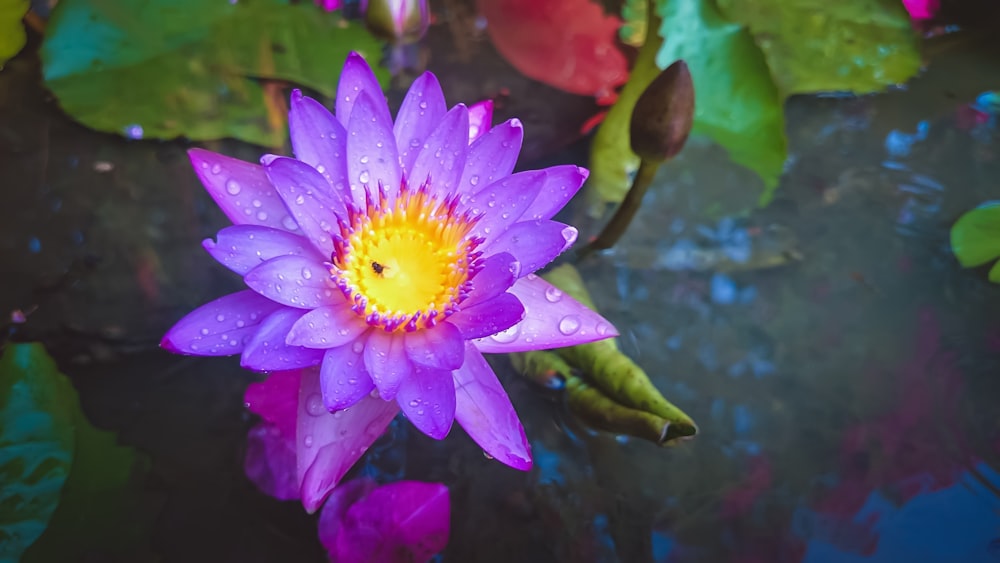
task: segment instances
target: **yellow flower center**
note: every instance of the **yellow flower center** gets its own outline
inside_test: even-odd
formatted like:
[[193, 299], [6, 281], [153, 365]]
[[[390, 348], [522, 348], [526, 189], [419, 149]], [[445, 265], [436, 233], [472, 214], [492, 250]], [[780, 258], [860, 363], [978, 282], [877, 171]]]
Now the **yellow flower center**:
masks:
[[341, 223], [341, 238], [335, 241], [335, 250], [332, 258], [334, 279], [353, 305], [354, 311], [365, 318], [369, 325], [383, 327], [386, 331], [413, 330], [430, 327], [457, 310], [456, 305], [466, 297], [468, 283], [480, 253], [473, 252], [480, 242], [467, 236], [476, 219], [466, 214], [456, 214], [457, 200], [436, 201], [425, 189], [409, 190], [404, 187], [393, 202], [381, 192], [373, 202], [371, 196], [364, 212], [351, 210], [347, 221]]

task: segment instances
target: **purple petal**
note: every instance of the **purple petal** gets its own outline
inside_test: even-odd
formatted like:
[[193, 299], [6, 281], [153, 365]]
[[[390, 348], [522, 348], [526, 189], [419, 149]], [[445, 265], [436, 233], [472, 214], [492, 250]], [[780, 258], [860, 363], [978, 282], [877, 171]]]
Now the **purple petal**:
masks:
[[366, 496], [377, 487], [377, 483], [369, 477], [361, 477], [340, 484], [332, 492], [321, 510], [318, 522], [318, 533], [321, 544], [330, 554], [332, 561], [344, 560], [334, 557], [337, 539], [341, 532], [348, 509], [354, 504]]
[[275, 157], [265, 166], [267, 174], [303, 233], [323, 256], [330, 256], [333, 251], [333, 239], [331, 233], [340, 232], [337, 228], [338, 216], [344, 216], [346, 208], [341, 195], [331, 189], [326, 179], [310, 166], [295, 159], [280, 157]]
[[302, 503], [308, 512], [313, 512], [319, 508], [328, 494], [350, 468], [385, 430], [398, 411], [396, 403], [366, 396], [351, 408], [329, 414], [323, 407], [320, 390], [318, 369], [304, 370], [300, 392], [296, 444], [297, 465]]
[[577, 192], [590, 174], [587, 169], [571, 165], [564, 165], [544, 169], [545, 179], [536, 187], [537, 195], [522, 217], [526, 220], [540, 220], [549, 219], [561, 210]]
[[456, 325], [465, 340], [480, 338], [505, 331], [524, 319], [525, 309], [518, 298], [510, 293], [502, 293], [494, 298], [467, 308], [462, 309], [449, 317], [448, 321]]
[[393, 129], [399, 152], [400, 162], [408, 177], [413, 164], [425, 141], [447, 112], [446, 102], [439, 83], [435, 75], [426, 71], [414, 81], [400, 107]]
[[261, 423], [252, 427], [247, 436], [244, 469], [246, 476], [264, 493], [280, 500], [297, 500], [299, 497], [294, 446], [294, 434], [290, 437], [284, 436], [278, 428], [271, 424]]
[[310, 348], [325, 349], [337, 347], [352, 342], [369, 329], [368, 325], [345, 304], [326, 307], [320, 307], [311, 311], [304, 316], [293, 326], [288, 335], [286, 341], [289, 345], [304, 346]]
[[525, 471], [530, 470], [532, 466], [530, 446], [522, 426], [508, 396], [490, 366], [472, 343], [467, 343], [467, 355], [465, 365], [454, 373], [456, 397], [456, 419], [469, 436], [490, 456], [511, 467]]
[[235, 272], [243, 275], [266, 260], [285, 255], [294, 255], [306, 257], [321, 263], [323, 259], [305, 237], [287, 231], [255, 225], [236, 225], [222, 229], [217, 235], [217, 242], [207, 238], [202, 244], [206, 251], [220, 263]]
[[[365, 59], [359, 53], [351, 52], [348, 56], [341, 71], [338, 86], [335, 105], [336, 117], [345, 128], [349, 125], [351, 116], [362, 93], [367, 93], [376, 103], [375, 110], [384, 121], [391, 123], [391, 117], [380, 85]], [[349, 132], [359, 130], [348, 127]]]
[[326, 350], [320, 372], [320, 381], [324, 404], [329, 411], [336, 411], [350, 407], [369, 394], [374, 388], [374, 384], [366, 371], [361, 354], [364, 348], [364, 339], [358, 339], [354, 343]]
[[473, 194], [496, 181], [510, 175], [516, 163], [523, 139], [523, 128], [519, 120], [511, 119], [495, 127], [471, 144], [465, 166], [457, 191], [464, 196]]
[[208, 192], [228, 218], [235, 224], [255, 224], [284, 230], [297, 231], [297, 226], [273, 188], [265, 172], [259, 165], [232, 158], [202, 149], [189, 149], [188, 154], [196, 173]]
[[441, 199], [455, 191], [464, 168], [468, 150], [467, 133], [469, 129], [468, 109], [460, 103], [449, 111], [426, 140], [416, 158], [407, 180], [410, 184], [416, 186], [428, 183], [432, 194]]
[[384, 117], [380, 110], [386, 106], [383, 100], [380, 106], [366, 93], [362, 93], [354, 107], [351, 115], [347, 148], [347, 165], [351, 196], [356, 207], [364, 210], [366, 201], [365, 193], [366, 187], [373, 193], [377, 193], [379, 184], [390, 194], [398, 193], [401, 183], [401, 173], [397, 149], [392, 130], [392, 123], [386, 109]]
[[459, 330], [449, 322], [445, 321], [429, 329], [415, 331], [405, 334], [405, 347], [407, 355], [413, 363], [430, 368], [449, 371], [460, 368], [464, 359], [464, 344], [462, 336]]
[[617, 336], [618, 332], [607, 320], [570, 297], [554, 286], [532, 273], [517, 281], [509, 291], [516, 295], [525, 308], [524, 320], [504, 331], [475, 341], [476, 346], [481, 352], [490, 353], [520, 352], [578, 345]]
[[490, 99], [486, 99], [469, 106], [469, 118], [470, 122], [469, 133], [469, 142], [470, 144], [484, 135], [492, 128], [492, 122], [494, 106], [494, 102]]
[[435, 439], [443, 439], [449, 432], [454, 419], [455, 409], [455, 396], [451, 371], [433, 369], [414, 364], [414, 371], [402, 381], [396, 397], [396, 401], [407, 418], [423, 433]]
[[278, 427], [283, 434], [290, 437], [294, 436], [298, 403], [298, 393], [301, 376], [301, 370], [278, 371], [270, 375], [263, 381], [249, 384], [244, 395], [244, 402], [249, 410], [267, 422]]
[[326, 267], [321, 263], [302, 256], [282, 256], [268, 260], [252, 269], [245, 275], [244, 280], [247, 286], [273, 301], [296, 308], [310, 309], [324, 306], [341, 305], [345, 303], [343, 296], [333, 283]]
[[362, 561], [384, 563], [396, 563], [427, 560], [447, 546], [450, 521], [450, 503], [447, 488], [441, 484], [402, 481], [378, 487], [352, 504], [343, 515], [329, 547], [331, 561]]
[[534, 272], [546, 265], [571, 246], [577, 240], [577, 230], [573, 227], [550, 220], [538, 221], [520, 222], [513, 225], [500, 235], [487, 243], [482, 250], [487, 254], [492, 250], [508, 249], [514, 253], [520, 265], [520, 277]]
[[467, 207], [475, 214], [483, 214], [470, 233], [469, 237], [484, 237], [487, 241], [503, 233], [507, 228], [518, 220], [534, 199], [539, 185], [544, 177], [544, 171], [528, 171], [512, 175], [491, 184], [470, 197], [467, 202]]
[[347, 190], [346, 173], [346, 130], [322, 104], [311, 98], [303, 96], [300, 90], [296, 89], [292, 91], [289, 118], [289, 129], [292, 146], [297, 159], [317, 169], [335, 190], [342, 191]]
[[471, 280], [472, 288], [469, 296], [461, 305], [462, 309], [468, 308], [493, 298], [507, 290], [519, 276], [521, 269], [520, 263], [508, 252], [501, 252], [488, 257], [481, 264], [481, 268]]
[[288, 331], [305, 312], [299, 309], [282, 307], [264, 320], [257, 331], [247, 342], [241, 358], [241, 366], [258, 371], [269, 371], [288, 370], [318, 365], [323, 357], [322, 351], [296, 346], [288, 346], [285, 342]]
[[412, 373], [413, 367], [406, 354], [403, 336], [379, 330], [374, 330], [370, 333], [364, 352], [364, 359], [367, 370], [383, 400], [393, 400], [397, 393], [401, 381]]
[[196, 309], [177, 322], [166, 334], [159, 345], [163, 348], [176, 353], [206, 356], [222, 356], [243, 353], [246, 340], [258, 330], [258, 325], [269, 315], [281, 308], [281, 305], [248, 290], [244, 290], [215, 300]]

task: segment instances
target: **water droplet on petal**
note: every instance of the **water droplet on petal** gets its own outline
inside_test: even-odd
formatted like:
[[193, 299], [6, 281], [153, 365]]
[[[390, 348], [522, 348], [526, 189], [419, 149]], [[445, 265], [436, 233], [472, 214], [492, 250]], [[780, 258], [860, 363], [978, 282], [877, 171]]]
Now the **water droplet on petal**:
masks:
[[363, 184], [367, 184], [369, 182], [370, 178], [369, 172], [367, 170], [363, 171], [359, 174], [359, 182]]
[[318, 393], [313, 393], [306, 399], [306, 410], [309, 415], [314, 416], [319, 416], [326, 413], [327, 411], [323, 403], [322, 396]]
[[211, 173], [213, 174], [217, 174], [221, 173], [221, 166], [218, 164], [213, 164], [211, 168]]
[[607, 323], [601, 322], [595, 328], [598, 335], [603, 336], [607, 335], [610, 331], [610, 327]]
[[233, 180], [226, 181], [226, 188], [227, 192], [231, 195], [238, 195], [241, 191], [241, 187], [239, 183]]
[[200, 332], [204, 336], [209, 334], [209, 330], [206, 328], [202, 328]]
[[419, 400], [414, 399], [414, 400], [409, 401], [409, 406], [411, 407], [415, 407], [419, 406], [420, 403]]
[[224, 315], [220, 313], [216, 317], [217, 322], [221, 322], [225, 321], [225, 315]]
[[517, 340], [519, 332], [519, 325], [515, 325], [505, 330], [494, 334], [490, 338], [499, 343], [510, 343]]
[[549, 286], [545, 291], [545, 296], [546, 300], [552, 303], [558, 302], [562, 299], [563, 293], [561, 290], [554, 286]]
[[581, 322], [577, 315], [568, 315], [559, 321], [558, 328], [561, 333], [568, 336], [573, 334], [580, 330]]
[[301, 205], [305, 203], [305, 199], [303, 195], [299, 194], [295, 200], [295, 204]]
[[303, 445], [307, 448], [311, 448], [313, 444], [313, 437], [311, 436], [306, 436], [303, 441]]
[[369, 161], [369, 157], [367, 156], [362, 156], [361, 158], [360, 156], [359, 162], [362, 164], [367, 164]]
[[301, 274], [303, 278], [307, 280], [312, 278], [312, 274], [311, 270], [307, 267], [306, 267], [302, 269]]
[[253, 207], [258, 208], [260, 208], [262, 206], [262, 202], [258, 199], [254, 199], [251, 203]]
[[257, 213], [257, 219], [261, 221], [266, 221], [268, 216], [267, 212], [261, 211]]
[[470, 184], [474, 186], [478, 185], [480, 178], [478, 175], [472, 175], [469, 180]]
[[363, 352], [364, 348], [364, 343], [359, 339], [354, 341], [352, 345], [352, 351], [356, 353], [360, 353]]
[[291, 216], [285, 216], [282, 222], [282, 226], [291, 231], [293, 230], [297, 230], [298, 226], [295, 221]]

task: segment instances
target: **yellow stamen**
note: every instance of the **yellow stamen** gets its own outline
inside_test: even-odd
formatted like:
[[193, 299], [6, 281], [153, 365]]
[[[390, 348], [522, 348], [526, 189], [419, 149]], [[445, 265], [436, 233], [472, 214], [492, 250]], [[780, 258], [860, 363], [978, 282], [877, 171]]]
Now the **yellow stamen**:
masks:
[[475, 220], [455, 212], [455, 202], [435, 200], [425, 189], [410, 191], [404, 188], [394, 201], [387, 201], [384, 195], [369, 203], [365, 213], [352, 213], [348, 225], [341, 225], [343, 240], [337, 242], [333, 258], [334, 276], [347, 297], [354, 301], [354, 310], [371, 324], [388, 330], [414, 330], [431, 326], [453, 312], [464, 295], [473, 264], [478, 255], [472, 252], [478, 241], [466, 238]]

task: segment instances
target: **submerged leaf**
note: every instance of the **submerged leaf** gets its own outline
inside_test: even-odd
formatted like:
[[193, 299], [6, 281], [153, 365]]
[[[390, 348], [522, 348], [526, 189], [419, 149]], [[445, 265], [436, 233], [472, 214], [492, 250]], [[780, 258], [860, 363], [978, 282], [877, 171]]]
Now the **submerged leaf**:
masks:
[[356, 50], [376, 61], [380, 45], [357, 23], [343, 21], [340, 15], [323, 13], [308, 5], [291, 6], [279, 0], [263, 0], [254, 3], [204, 2], [200, 0], [151, 0], [137, 10], [126, 0], [62, 0], [54, 10], [41, 51], [46, 85], [55, 93], [64, 111], [91, 128], [136, 137], [172, 138], [182, 136], [198, 140], [232, 137], [272, 147], [283, 143], [285, 125], [268, 119], [267, 100], [259, 79], [292, 81], [330, 96], [335, 95], [337, 62], [345, 59], [349, 50]]
[[11, 58], [18, 54], [26, 42], [26, 35], [22, 21], [29, 8], [30, 4], [29, 0], [0, 0], [0, 69]]
[[[953, 252], [962, 266], [967, 267], [973, 267], [985, 264], [1000, 257], [1000, 202], [989, 202], [969, 211], [960, 217], [951, 230], [951, 244]], [[989, 276], [991, 282], [1000, 283], [1000, 262], [991, 269]]]
[[24, 552], [45, 530], [59, 502], [60, 495], [72, 466], [75, 441], [73, 411], [75, 407], [75, 391], [40, 344], [8, 344], [0, 359], [0, 472], [3, 476], [3, 485], [0, 489], [0, 561], [19, 561]]
[[[686, 414], [664, 398], [643, 370], [619, 350], [616, 339], [607, 339], [589, 344], [557, 349], [550, 352], [534, 352], [512, 355], [515, 367], [530, 379], [544, 385], [554, 377], [564, 380], [569, 408], [586, 423], [598, 429], [635, 436], [666, 445], [680, 438], [693, 437], [697, 432], [697, 426]], [[596, 309], [577, 270], [569, 264], [564, 264], [543, 275], [545, 279], [591, 309]]]

